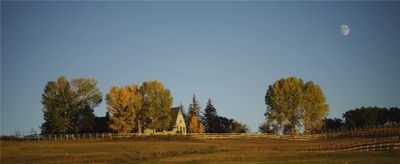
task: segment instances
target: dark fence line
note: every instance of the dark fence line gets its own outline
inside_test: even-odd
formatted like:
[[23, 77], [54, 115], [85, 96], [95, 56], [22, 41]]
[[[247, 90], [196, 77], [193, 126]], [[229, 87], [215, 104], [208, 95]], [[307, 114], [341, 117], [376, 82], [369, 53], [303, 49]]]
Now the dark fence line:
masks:
[[180, 134], [176, 134], [156, 133], [148, 134], [140, 133], [142, 134], [134, 133], [86, 133], [82, 134], [65, 134], [43, 135], [29, 135], [20, 139], [25, 141], [44, 140], [56, 141], [77, 140], [103, 140], [126, 139], [131, 139], [140, 137], [155, 136], [184, 136], [189, 137], [194, 139], [209, 140], [234, 139], [255, 139], [264, 138], [286, 140], [311, 140], [325, 137], [322, 135], [283, 135], [273, 134], [251, 133], [196, 133]]
[[381, 151], [400, 150], [400, 136], [394, 136], [396, 137], [377, 138], [373, 138], [361, 140], [352, 141], [352, 142], [338, 144], [324, 145], [314, 147], [306, 149], [303, 150], [305, 151], [318, 152], [331, 152], [352, 151], [356, 151], [360, 152], [369, 151]]
[[141, 133], [93, 133], [71, 134], [59, 134], [37, 135], [29, 135], [18, 138], [20, 140], [62, 140], [103, 140], [124, 139], [128, 139], [133, 137], [154, 136], [174, 136], [178, 135], [189, 136], [195, 139], [211, 140], [226, 139], [246, 139], [267, 138], [271, 139], [294, 140], [309, 140], [327, 138], [354, 137], [381, 137], [396, 136], [400, 136], [400, 125], [394, 126], [380, 126], [368, 127], [360, 129], [349, 129], [341, 131], [327, 131], [324, 133], [312, 134], [290, 135], [269, 134], [261, 133], [198, 133], [178, 134], [174, 134], [163, 132], [158, 132], [149, 134]]

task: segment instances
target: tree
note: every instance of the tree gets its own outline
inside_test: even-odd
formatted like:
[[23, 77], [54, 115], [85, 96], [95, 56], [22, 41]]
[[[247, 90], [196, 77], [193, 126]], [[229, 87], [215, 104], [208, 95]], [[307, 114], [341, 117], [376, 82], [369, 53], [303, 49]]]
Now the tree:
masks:
[[396, 107], [391, 107], [388, 111], [388, 115], [387, 113], [388, 118], [387, 118], [389, 123], [398, 123], [396, 124], [400, 123], [400, 108]]
[[[188, 114], [187, 116], [189, 121], [190, 119], [189, 126], [190, 127], [192, 127], [191, 122], [192, 124], [192, 117], [193, 119], [194, 115], [197, 120], [197, 124], [195, 125], [193, 125], [193, 127], [197, 127], [199, 122], [200, 122], [200, 106], [196, 98], [196, 96], [194, 93], [192, 100], [192, 102], [193, 103], [189, 104]], [[191, 133], [195, 132], [197, 131], [194, 131]], [[190, 130], [189, 131], [190, 133]]]
[[79, 77], [70, 81], [68, 81], [63, 75], [55, 81], [49, 81], [46, 85], [42, 95], [43, 113], [45, 122], [41, 126], [42, 133], [45, 134], [73, 133], [86, 132], [91, 130], [94, 123], [94, 117], [93, 108], [102, 102], [102, 95], [99, 89], [96, 87], [97, 81], [92, 78], [83, 78]]
[[326, 116], [329, 109], [322, 91], [317, 84], [316, 86], [311, 82], [304, 83], [302, 79], [294, 77], [288, 77], [290, 78], [277, 80], [272, 86], [269, 86], [265, 97], [265, 102], [267, 106], [267, 110], [265, 114], [268, 124], [281, 130], [285, 133], [293, 134], [297, 134], [301, 126], [304, 125], [306, 131], [310, 129], [318, 128], [322, 126], [322, 119]]
[[200, 116], [200, 105], [196, 98], [196, 95], [194, 94], [192, 99], [192, 103], [189, 105], [188, 114], [188, 119], [191, 120], [191, 117], [194, 116]]
[[151, 129], [160, 130], [167, 130], [171, 128], [171, 118], [172, 120], [171, 112], [171, 108], [173, 100], [169, 89], [166, 89], [162, 83], [158, 81], [154, 80], [155, 81], [143, 82], [143, 83], [140, 89], [142, 96], [143, 104], [142, 108], [140, 112], [140, 122], [146, 127]]
[[250, 129], [246, 126], [248, 125], [243, 124], [240, 122], [234, 120], [232, 123], [231, 128], [230, 134], [231, 133], [247, 133], [249, 130]]
[[189, 127], [189, 133], [197, 133], [198, 129], [198, 120], [196, 115], [195, 115], [191, 117]]
[[277, 133], [277, 129], [273, 127], [267, 122], [263, 122], [259, 127], [259, 130], [257, 130], [261, 133]]
[[194, 117], [193, 115], [190, 121], [189, 132], [190, 133], [203, 133], [205, 132], [205, 128], [202, 122], [200, 120], [199, 122], [198, 116], [194, 115]]
[[109, 123], [109, 127], [112, 131], [120, 133], [127, 133], [131, 132], [135, 125], [137, 111], [142, 107], [142, 96], [136, 84], [132, 84], [131, 86], [119, 87], [115, 86], [111, 87], [106, 99], [107, 99], [107, 110], [110, 116]]
[[324, 119], [324, 123], [321, 129], [322, 130], [330, 130], [330, 131], [334, 130], [338, 130], [344, 128], [345, 125], [342, 119], [338, 118], [332, 118], [334, 119], [328, 118], [326, 119]]
[[219, 127], [217, 133], [230, 133], [232, 129], [232, 122], [234, 121], [233, 119], [229, 119], [225, 117], [219, 116], [218, 115], [218, 120], [217, 118], [219, 125]]
[[[392, 120], [392, 117], [395, 116], [395, 112], [389, 112], [391, 111], [386, 108], [376, 107], [360, 107], [362, 108], [357, 108], [353, 110], [348, 111], [343, 114], [343, 118], [345, 118], [345, 123], [347, 127], [352, 128], [358, 128], [366, 126], [381, 125], [383, 125], [388, 122], [397, 122], [394, 120]], [[392, 111], [396, 111], [393, 108]]]
[[218, 117], [216, 109], [213, 105], [210, 98], [208, 101], [205, 109], [204, 110], [204, 117], [203, 121], [205, 125], [205, 131], [208, 133], [216, 133], [218, 131], [219, 127], [219, 123], [217, 119]]
[[321, 89], [318, 85], [316, 85], [311, 81], [306, 82], [306, 83], [304, 87], [303, 94], [304, 115], [303, 120], [304, 132], [307, 133], [313, 131], [318, 130], [322, 127], [324, 122], [323, 120], [327, 114], [329, 110], [328, 104], [326, 103], [326, 99]]
[[203, 123], [200, 122], [199, 125], [197, 132], [198, 133], [204, 133], [205, 132], [205, 128], [203, 124]]

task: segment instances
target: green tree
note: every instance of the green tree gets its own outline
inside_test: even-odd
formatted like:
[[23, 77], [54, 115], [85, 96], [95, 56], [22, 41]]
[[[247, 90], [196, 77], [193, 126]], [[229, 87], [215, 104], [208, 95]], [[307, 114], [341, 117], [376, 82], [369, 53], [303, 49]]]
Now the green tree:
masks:
[[249, 130], [249, 128], [247, 127], [248, 126], [238, 121], [233, 120], [235, 121], [232, 122], [231, 129], [230, 133], [247, 133]]
[[294, 77], [288, 77], [290, 78], [277, 80], [272, 86], [269, 86], [265, 97], [267, 108], [265, 115], [267, 119], [267, 123], [271, 126], [281, 130], [285, 133], [293, 134], [297, 134], [301, 126], [303, 125], [306, 131], [310, 129], [320, 128], [322, 125], [322, 120], [327, 114], [329, 110], [324, 95], [318, 85], [315, 85], [311, 82], [304, 83], [302, 79]]
[[97, 106], [102, 100], [102, 95], [99, 89], [96, 87], [97, 81], [92, 78], [81, 78], [81, 77], [68, 81], [63, 75], [55, 81], [49, 81], [46, 85], [42, 95], [43, 113], [45, 122], [41, 126], [42, 133], [47, 134], [72, 133], [76, 133], [90, 131], [94, 122], [95, 117], [93, 113], [93, 108]]
[[279, 130], [275, 127], [274, 127], [267, 122], [263, 122], [259, 127], [259, 130], [257, 130], [261, 133], [277, 133], [277, 130]]
[[140, 119], [144, 126], [151, 129], [160, 130], [167, 130], [171, 128], [171, 118], [172, 120], [171, 112], [171, 108], [173, 100], [169, 89], [166, 89], [162, 83], [158, 81], [150, 81], [148, 82], [143, 82], [142, 86], [141, 86], [140, 90], [142, 94], [143, 105], [140, 114]]
[[304, 107], [303, 108], [305, 109], [304, 114], [303, 120], [304, 132], [307, 133], [312, 132], [310, 131], [320, 130], [324, 123], [323, 119], [325, 118], [329, 110], [329, 107], [327, 103], [326, 104], [326, 99], [321, 89], [318, 85], [315, 85], [311, 80], [304, 85], [303, 98], [304, 99], [303, 103]]
[[338, 118], [330, 119], [332, 118], [326, 118], [328, 119], [324, 119], [324, 123], [321, 129], [319, 130], [336, 130], [343, 129], [345, 125], [342, 119]]
[[131, 132], [135, 125], [137, 111], [142, 107], [142, 97], [136, 84], [132, 84], [131, 86], [120, 87], [112, 86], [106, 98], [107, 102], [107, 110], [109, 114], [109, 127], [112, 131], [122, 133], [127, 133]]
[[216, 109], [213, 105], [210, 98], [208, 101], [205, 109], [204, 110], [204, 114], [203, 121], [205, 125], [205, 131], [208, 133], [216, 133], [218, 131], [219, 127], [218, 117]]
[[400, 114], [398, 109], [397, 108], [398, 113], [396, 115], [396, 108], [391, 108], [390, 110], [386, 108], [382, 107], [360, 107], [362, 108], [357, 108], [353, 110], [348, 111], [343, 114], [343, 118], [345, 118], [345, 123], [347, 127], [354, 128], [354, 127], [358, 128], [366, 126], [381, 125], [383, 125], [388, 122], [395, 123], [400, 121], [399, 119], [392, 119], [394, 118]]

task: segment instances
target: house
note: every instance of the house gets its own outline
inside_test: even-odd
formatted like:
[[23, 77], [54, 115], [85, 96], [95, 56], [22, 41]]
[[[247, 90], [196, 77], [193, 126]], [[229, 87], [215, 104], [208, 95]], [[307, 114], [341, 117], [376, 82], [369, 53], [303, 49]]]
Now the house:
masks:
[[171, 129], [168, 131], [162, 131], [158, 132], [154, 129], [145, 128], [144, 130], [144, 134], [147, 135], [156, 135], [158, 134], [163, 135], [186, 134], [187, 132], [186, 124], [183, 116], [182, 109], [179, 107], [173, 107], [175, 108], [171, 108], [172, 119], [171, 120], [171, 124], [170, 124], [172, 129]]
[[179, 107], [173, 107], [175, 108], [171, 108], [172, 114], [172, 123], [171, 121], [172, 127], [173, 127], [172, 132], [176, 134], [186, 134], [187, 130], [185, 121], [182, 113], [182, 109]]

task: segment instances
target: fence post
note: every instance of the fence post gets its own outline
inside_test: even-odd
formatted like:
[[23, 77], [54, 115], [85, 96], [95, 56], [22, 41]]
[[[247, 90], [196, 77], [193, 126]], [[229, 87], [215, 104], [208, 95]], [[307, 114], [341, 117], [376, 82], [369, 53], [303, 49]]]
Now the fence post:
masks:
[[89, 140], [93, 139], [92, 138], [92, 136], [90, 132], [89, 134]]
[[112, 137], [111, 133], [109, 133], [109, 134], [109, 138], [111, 141]]

